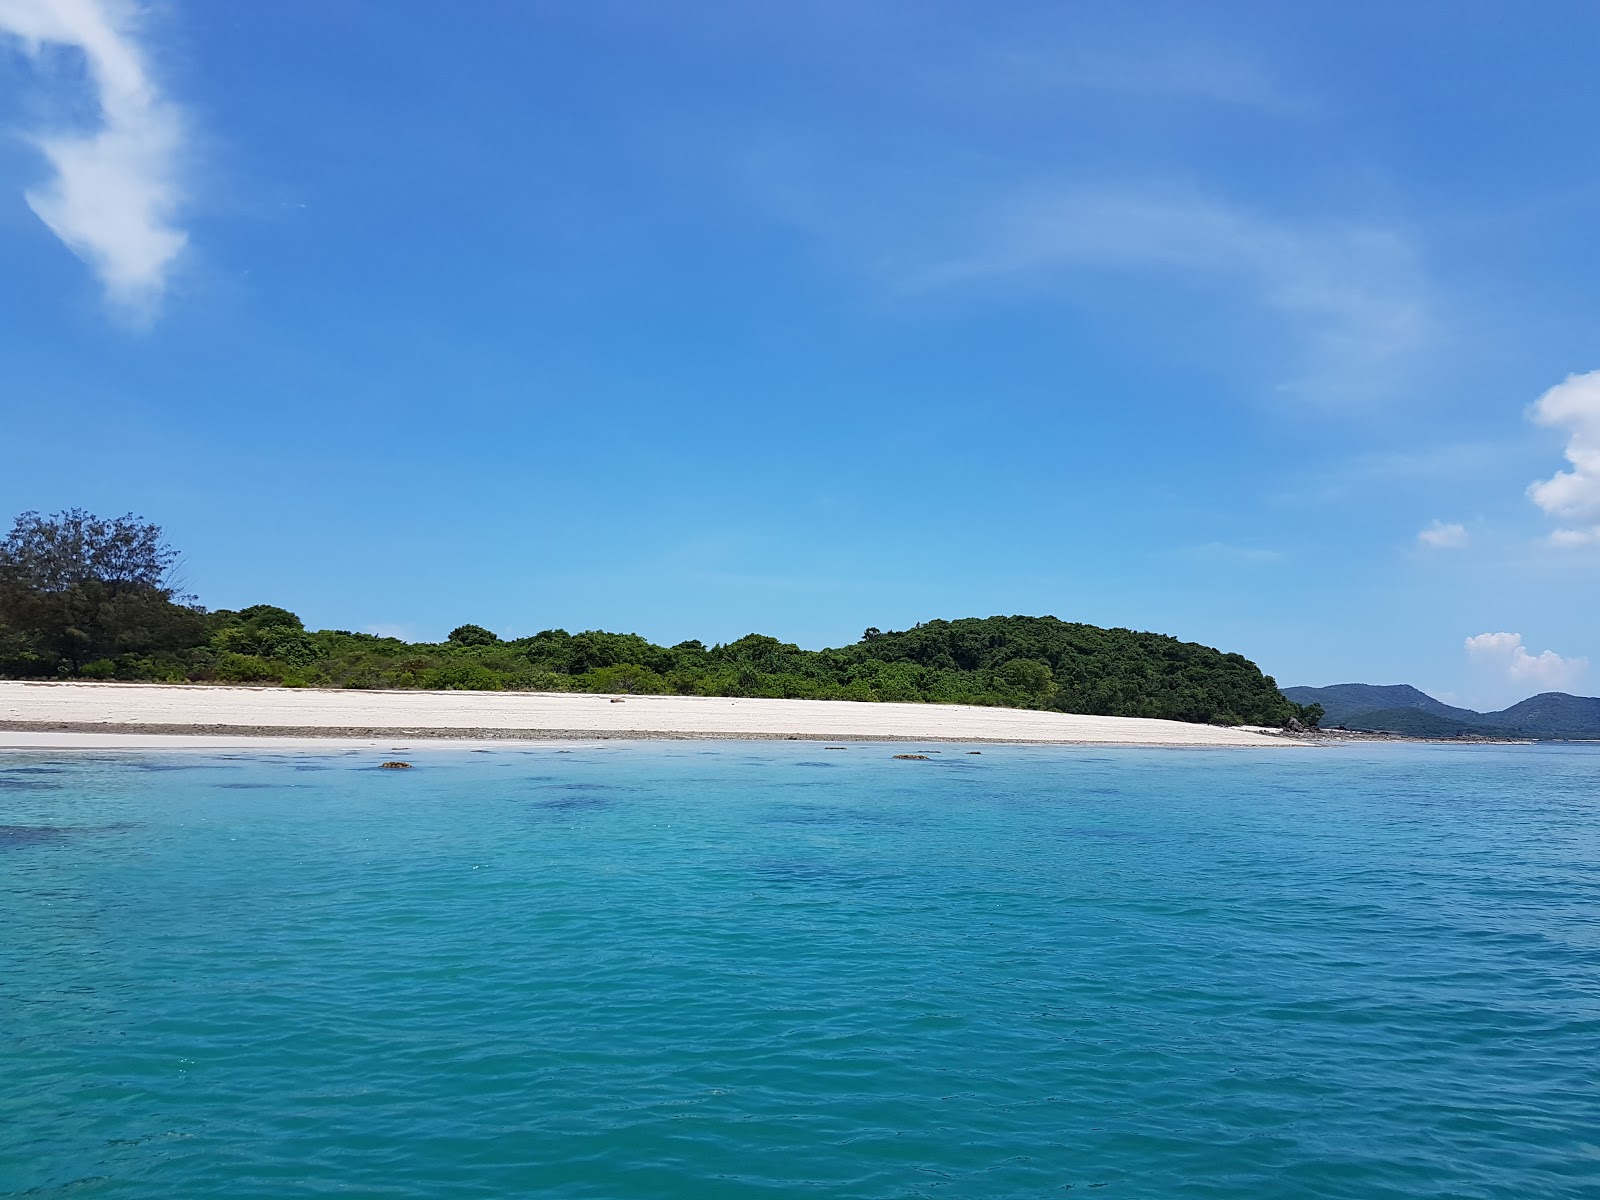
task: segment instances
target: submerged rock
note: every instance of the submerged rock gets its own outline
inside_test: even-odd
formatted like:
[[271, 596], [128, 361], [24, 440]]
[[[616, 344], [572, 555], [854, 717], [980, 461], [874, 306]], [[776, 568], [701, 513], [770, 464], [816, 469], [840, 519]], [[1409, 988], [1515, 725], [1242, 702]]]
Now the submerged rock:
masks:
[[411, 769], [413, 765], [408, 762], [400, 761], [387, 761], [380, 764], [381, 769]]
[[35, 845], [52, 843], [66, 838], [69, 831], [61, 827], [44, 825], [0, 825], [0, 849], [18, 848]]
[[897, 754], [892, 757], [900, 760], [914, 760], [929, 761], [929, 756], [924, 754]]

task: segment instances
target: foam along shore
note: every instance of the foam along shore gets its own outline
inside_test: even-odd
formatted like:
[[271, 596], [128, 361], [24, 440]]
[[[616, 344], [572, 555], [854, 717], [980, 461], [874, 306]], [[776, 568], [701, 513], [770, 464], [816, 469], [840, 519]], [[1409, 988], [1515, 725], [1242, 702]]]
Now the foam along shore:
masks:
[[632, 738], [721, 738], [1175, 746], [1283, 746], [1293, 743], [1259, 732], [1170, 721], [952, 705], [680, 696], [627, 696], [563, 693], [385, 691], [69, 682], [0, 681], [0, 747], [89, 745], [128, 744], [132, 736], [148, 747], [151, 738], [197, 737], [230, 739], [261, 737], [466, 740]]

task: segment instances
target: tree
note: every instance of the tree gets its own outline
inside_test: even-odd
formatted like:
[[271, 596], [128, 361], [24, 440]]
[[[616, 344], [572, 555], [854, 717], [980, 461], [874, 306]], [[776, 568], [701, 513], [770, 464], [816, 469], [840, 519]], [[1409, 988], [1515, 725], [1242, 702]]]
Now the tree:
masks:
[[422, 683], [424, 687], [437, 690], [502, 690], [504, 683], [500, 676], [479, 663], [459, 660], [448, 665], [426, 671], [423, 676]]
[[1053, 695], [1056, 690], [1052, 670], [1048, 663], [1030, 659], [1017, 658], [1006, 663], [999, 669], [999, 674], [1008, 684], [1030, 694], [1042, 697]]
[[613, 692], [636, 694], [661, 694], [670, 690], [664, 678], [650, 668], [635, 664], [624, 663], [594, 669], [584, 674], [581, 681], [587, 690], [604, 693]]
[[21, 514], [0, 548], [0, 622], [15, 665], [29, 673], [77, 672], [85, 663], [118, 654], [141, 653], [197, 644], [204, 636], [203, 615], [176, 588], [171, 575], [179, 554], [165, 543], [162, 528], [131, 514], [106, 520], [79, 508], [43, 517], [32, 511]]
[[297, 614], [277, 606], [266, 604], [257, 604], [238, 611], [235, 616], [238, 621], [257, 628], [278, 627], [304, 630], [304, 624]]
[[464, 624], [451, 631], [447, 636], [448, 642], [462, 646], [484, 646], [497, 644], [501, 641], [496, 634], [481, 626], [473, 624]]
[[251, 606], [232, 614], [215, 614], [226, 621], [212, 638], [212, 644], [218, 651], [275, 660], [294, 665], [307, 665], [319, 657], [321, 652], [317, 642], [304, 630], [303, 621], [294, 613], [274, 605], [260, 604]]
[[164, 543], [162, 528], [130, 513], [109, 521], [77, 508], [43, 517], [31, 510], [18, 516], [8, 537], [0, 546], [0, 570], [43, 591], [56, 591], [87, 582], [165, 590], [170, 597], [169, 577], [179, 553]]

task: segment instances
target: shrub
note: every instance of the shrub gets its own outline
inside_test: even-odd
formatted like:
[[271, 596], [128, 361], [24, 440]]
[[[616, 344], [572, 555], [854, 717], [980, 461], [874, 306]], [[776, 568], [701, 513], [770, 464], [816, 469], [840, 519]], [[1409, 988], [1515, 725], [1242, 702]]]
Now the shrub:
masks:
[[1052, 669], [1047, 663], [1032, 659], [1018, 658], [1005, 663], [998, 671], [999, 676], [1009, 685], [1030, 695], [1045, 699], [1059, 690], [1053, 679]]
[[623, 663], [610, 666], [594, 668], [580, 676], [577, 681], [584, 690], [594, 692], [618, 692], [632, 694], [664, 694], [671, 690], [667, 680], [650, 668], [635, 664]]
[[250, 655], [230, 653], [220, 659], [215, 670], [215, 676], [218, 680], [226, 682], [251, 683], [281, 682], [282, 674], [281, 669], [265, 659]]
[[436, 690], [502, 690], [504, 685], [502, 678], [479, 663], [469, 662], [458, 662], [424, 671], [421, 677], [422, 686]]
[[275, 606], [257, 605], [228, 616], [224, 625], [212, 638], [211, 645], [221, 652], [267, 658], [294, 665], [307, 665], [324, 654], [324, 648], [313, 636], [307, 633], [296, 615]]

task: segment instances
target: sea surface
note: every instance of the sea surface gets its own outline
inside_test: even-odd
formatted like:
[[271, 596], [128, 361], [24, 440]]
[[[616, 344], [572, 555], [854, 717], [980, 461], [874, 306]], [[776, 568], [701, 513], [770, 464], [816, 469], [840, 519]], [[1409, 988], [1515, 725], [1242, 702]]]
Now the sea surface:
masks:
[[[97, 1198], [298, 1197], [1041, 1197], [1600, 1197], [1600, 748], [1399, 746], [1205, 751], [1058, 748], [659, 742], [465, 752], [0, 754], [0, 1196]], [[386, 756], [416, 763], [409, 772], [376, 768]]]

